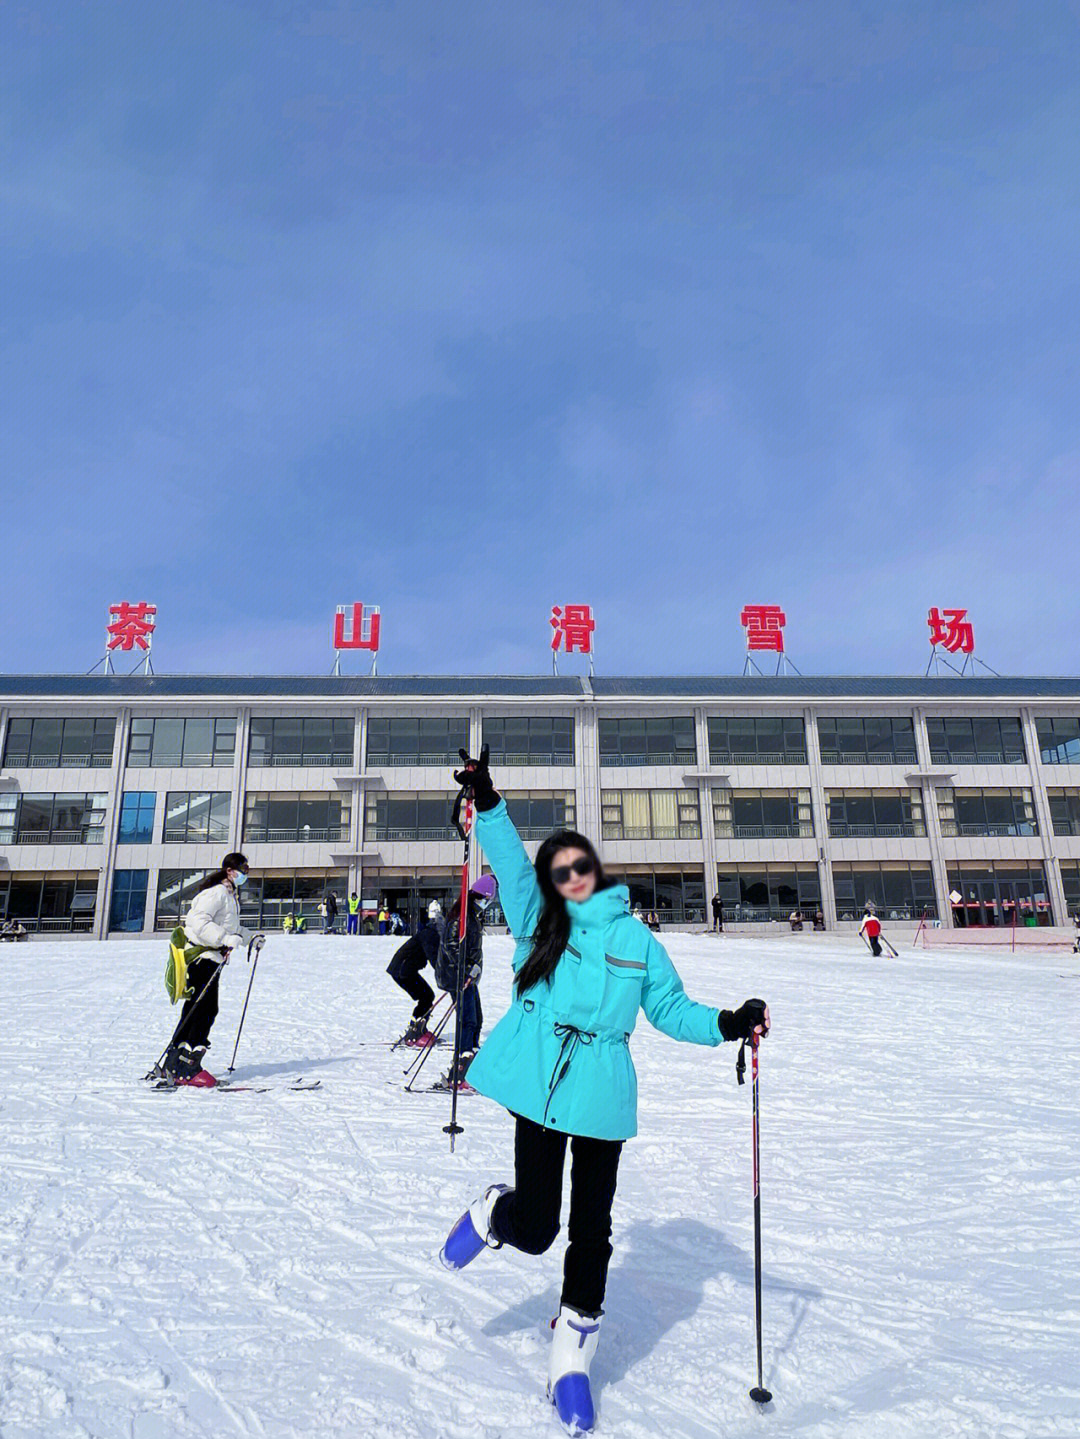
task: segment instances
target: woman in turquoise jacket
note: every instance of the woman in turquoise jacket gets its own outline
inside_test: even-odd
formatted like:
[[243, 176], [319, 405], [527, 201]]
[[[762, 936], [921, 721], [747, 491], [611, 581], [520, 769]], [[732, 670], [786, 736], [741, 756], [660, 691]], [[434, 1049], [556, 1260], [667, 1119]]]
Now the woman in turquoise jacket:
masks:
[[477, 813], [476, 835], [498, 881], [500, 901], [516, 945], [512, 1004], [471, 1063], [468, 1083], [509, 1110], [516, 1118], [514, 1187], [493, 1184], [470, 1207], [450, 1233], [440, 1256], [447, 1268], [462, 1268], [483, 1250], [507, 1244], [528, 1253], [542, 1253], [553, 1243], [559, 1228], [564, 1160], [568, 1139], [572, 1155], [571, 1198], [561, 1308], [554, 1325], [548, 1392], [569, 1432], [589, 1432], [595, 1419], [587, 1374], [597, 1342], [611, 1248], [611, 1210], [622, 1143], [636, 1133], [637, 1084], [628, 1044], [641, 1009], [653, 1026], [672, 1038], [711, 1046], [769, 1032], [768, 1009], [762, 1000], [749, 1000], [736, 1011], [723, 1011], [690, 1000], [665, 950], [649, 930], [630, 914], [628, 889], [607, 880], [593, 846], [582, 835], [562, 830], [545, 840], [532, 864], [489, 775], [487, 747], [477, 761], [468, 759], [454, 780], [472, 788]]

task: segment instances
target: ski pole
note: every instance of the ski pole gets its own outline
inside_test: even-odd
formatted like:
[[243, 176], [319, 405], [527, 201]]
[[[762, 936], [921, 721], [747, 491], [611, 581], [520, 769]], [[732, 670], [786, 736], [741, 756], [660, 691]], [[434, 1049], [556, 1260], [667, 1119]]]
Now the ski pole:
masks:
[[[436, 1047], [435, 1042], [423, 1047], [422, 1051], [402, 1073], [409, 1075], [411, 1070], [415, 1070], [405, 1087], [406, 1091], [411, 1093], [421, 1071], [429, 1056]], [[437, 1042], [451, 1015], [458, 1006], [455, 1001], [442, 1017], [438, 1026], [433, 1034], [433, 1040]], [[479, 978], [480, 966], [474, 966], [463, 988], [462, 992]]]
[[216, 966], [213, 973], [197, 996], [190, 1010], [186, 1014], [182, 1013], [170, 1039], [158, 1059], [144, 1078], [146, 1080], [159, 1077], [162, 1072], [162, 1065], [170, 1049], [176, 1041], [177, 1035], [194, 1014], [227, 961], [227, 955]]
[[[458, 1076], [461, 1050], [462, 1008], [460, 1002], [464, 985], [464, 967], [468, 919], [469, 871], [473, 814], [473, 788], [466, 783], [462, 788], [455, 805], [454, 820], [464, 843], [460, 900], [458, 950], [454, 1001], [456, 1007], [454, 1048], [452, 1066], [452, 1099], [450, 1123], [443, 1130], [450, 1135], [450, 1152], [454, 1153], [456, 1136], [464, 1130], [457, 1122], [458, 1090]], [[463, 802], [464, 808], [463, 818], [458, 818]]]
[[881, 941], [886, 947], [892, 957], [899, 957], [898, 952], [887, 938], [882, 934], [880, 937]]
[[763, 1385], [762, 1332], [762, 1273], [759, 1165], [759, 1098], [758, 1053], [760, 1036], [755, 1033], [750, 1037], [752, 1065], [752, 1122], [753, 1144], [754, 1236], [756, 1333], [757, 1387], [750, 1389], [750, 1397], [755, 1403], [766, 1404], [772, 1401], [772, 1394]]
[[452, 1001], [449, 1006], [440, 1017], [435, 1029], [431, 1031], [432, 1043], [422, 1046], [420, 1053], [415, 1056], [403, 1072], [406, 1076], [422, 1062], [423, 1056], [432, 1050], [440, 1038], [450, 1018], [454, 1014], [456, 1007], [456, 1002]]
[[[430, 1021], [431, 1017], [442, 1002], [444, 998], [449, 998], [448, 994], [444, 992], [433, 1003], [425, 1018], [425, 1023]], [[405, 1035], [403, 1035], [390, 1046], [392, 1052], [403, 1045], [405, 1041]]]
[[250, 962], [253, 946], [255, 955], [250, 977], [235, 1044], [232, 1059], [228, 1067], [228, 1072], [233, 1074], [240, 1037], [246, 1014], [259, 957], [264, 941], [263, 936], [255, 935], [249, 943], [248, 948], [248, 958]]

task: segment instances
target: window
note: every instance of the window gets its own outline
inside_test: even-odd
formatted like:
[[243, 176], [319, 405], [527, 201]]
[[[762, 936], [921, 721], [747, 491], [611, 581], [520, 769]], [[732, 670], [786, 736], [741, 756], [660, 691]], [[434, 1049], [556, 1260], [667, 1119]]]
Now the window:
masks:
[[351, 766], [353, 759], [354, 737], [354, 722], [352, 718], [269, 718], [253, 717], [251, 721], [248, 763], [254, 767], [279, 766]]
[[271, 792], [247, 795], [244, 828], [244, 842], [272, 842], [313, 843], [339, 842], [348, 839], [351, 820], [351, 800], [347, 794], [316, 792], [290, 793]]
[[9, 845], [14, 843], [17, 826], [19, 795], [12, 792], [0, 792], [0, 845]]
[[156, 797], [155, 792], [136, 792], [125, 791], [122, 798], [117, 840], [117, 844], [146, 844], [152, 842]]
[[391, 842], [455, 840], [459, 837], [451, 822], [454, 795], [443, 792], [412, 793], [394, 792], [372, 793], [367, 794], [365, 834], [368, 839]]
[[717, 838], [752, 839], [786, 837], [814, 837], [810, 789], [785, 791], [757, 790], [737, 790], [714, 788], [712, 792], [714, 830]]
[[137, 718], [132, 720], [128, 754], [128, 767], [215, 767], [230, 766], [235, 756], [236, 717], [212, 718]]
[[155, 926], [171, 928], [181, 921], [182, 914], [186, 913], [202, 882], [211, 871], [207, 869], [190, 870], [172, 869], [159, 870], [155, 914]]
[[130, 932], [140, 932], [144, 926], [149, 870], [116, 870], [114, 878], [109, 921], [109, 931]]
[[489, 745], [492, 763], [503, 765], [573, 765], [575, 756], [574, 739], [574, 720], [570, 717], [543, 717], [511, 716], [507, 717], [485, 717], [483, 721], [483, 742]]
[[717, 888], [725, 918], [739, 922], [776, 919], [785, 921], [795, 909], [805, 915], [814, 915], [821, 906], [820, 878], [816, 864], [762, 864], [717, 867]]
[[822, 764], [876, 764], [915, 763], [916, 757], [913, 719], [907, 717], [820, 717], [817, 721]]
[[1023, 764], [1026, 758], [1020, 719], [1013, 717], [929, 717], [926, 721], [932, 761], [936, 764]]
[[881, 863], [833, 864], [833, 882], [838, 920], [851, 920], [860, 918], [867, 904], [872, 903], [876, 908], [879, 918], [903, 919], [936, 918], [936, 904], [931, 866], [927, 863], [883, 862]]
[[947, 890], [960, 895], [960, 903], [952, 903], [953, 924], [957, 927], [984, 927], [1018, 925], [1050, 925], [1053, 921], [1044, 868], [1040, 862], [1008, 861], [1004, 862], [961, 861], [950, 863], [947, 873]]
[[503, 795], [510, 817], [523, 840], [543, 839], [557, 829], [573, 829], [575, 824], [575, 801], [573, 792], [533, 792], [522, 794], [510, 792]]
[[696, 790], [686, 789], [672, 790], [603, 790], [602, 795], [602, 831], [604, 839], [645, 839], [700, 838], [701, 831], [698, 795]]
[[1017, 836], [1036, 835], [1038, 831], [1031, 790], [998, 788], [980, 789], [958, 789], [940, 788], [938, 792], [938, 812], [943, 836]]
[[1061, 863], [1061, 875], [1065, 896], [1067, 911], [1074, 916], [1080, 915], [1080, 863], [1071, 861]]
[[926, 834], [921, 790], [915, 788], [906, 790], [886, 790], [856, 789], [826, 792], [829, 834], [835, 837], [881, 837], [922, 836]]
[[1035, 722], [1041, 761], [1045, 764], [1080, 764], [1080, 718], [1038, 718]]
[[225, 843], [228, 839], [230, 803], [229, 791], [219, 792], [167, 792], [165, 799], [165, 815], [163, 837], [164, 843], [207, 842]]
[[699, 924], [705, 921], [704, 877], [702, 869], [648, 871], [641, 869], [623, 869], [606, 866], [605, 871], [609, 879], [625, 885], [629, 889], [631, 909], [644, 917], [651, 913], [656, 914], [661, 923], [678, 924]]
[[106, 794], [70, 794], [28, 793], [3, 797], [8, 807], [0, 811], [0, 818], [7, 821], [6, 828], [8, 832], [14, 831], [12, 842], [20, 844], [99, 844], [103, 842], [105, 820]]
[[98, 877], [96, 873], [30, 875], [23, 873], [12, 874], [8, 893], [7, 916], [21, 921], [28, 930], [39, 932], [92, 932], [96, 903]]
[[387, 717], [373, 716], [368, 719], [367, 738], [367, 766], [442, 766], [448, 764], [460, 765], [459, 749], [468, 747], [468, 720], [464, 717]]
[[310, 931], [320, 926], [319, 905], [328, 891], [333, 892], [343, 908], [348, 891], [348, 872], [341, 870], [299, 870], [292, 872], [267, 873], [250, 879], [240, 892], [242, 922], [246, 928], [254, 930], [280, 929], [286, 914], [301, 914], [306, 917]]
[[710, 765], [739, 764], [806, 764], [807, 760], [804, 722], [801, 716], [751, 717], [732, 716], [710, 716], [707, 721]]
[[692, 764], [696, 762], [696, 742], [693, 716], [688, 715], [656, 718], [599, 719], [600, 765], [608, 767], [625, 766]]
[[4, 754], [4, 766], [14, 768], [55, 767], [111, 767], [115, 732], [115, 718], [26, 719], [13, 718], [9, 721]]
[[1054, 835], [1073, 836], [1080, 835], [1080, 789], [1048, 789], [1048, 796]]

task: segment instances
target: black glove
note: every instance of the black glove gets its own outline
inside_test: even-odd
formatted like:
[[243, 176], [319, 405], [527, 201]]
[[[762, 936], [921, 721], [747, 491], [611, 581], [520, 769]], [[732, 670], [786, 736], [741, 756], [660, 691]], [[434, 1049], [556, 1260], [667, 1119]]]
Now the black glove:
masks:
[[471, 759], [464, 749], [458, 750], [463, 762], [463, 769], [454, 773], [454, 780], [461, 786], [471, 788], [476, 809], [481, 812], [490, 810], [496, 807], [500, 800], [499, 794], [495, 791], [489, 770], [489, 747], [485, 744], [478, 759]]
[[718, 1027], [725, 1041], [745, 1040], [750, 1038], [756, 1028], [760, 1027], [762, 1031], [761, 1038], [765, 1037], [769, 1031], [770, 1023], [768, 1007], [765, 1001], [755, 998], [745, 1001], [736, 1011], [722, 1010], [718, 1012]]

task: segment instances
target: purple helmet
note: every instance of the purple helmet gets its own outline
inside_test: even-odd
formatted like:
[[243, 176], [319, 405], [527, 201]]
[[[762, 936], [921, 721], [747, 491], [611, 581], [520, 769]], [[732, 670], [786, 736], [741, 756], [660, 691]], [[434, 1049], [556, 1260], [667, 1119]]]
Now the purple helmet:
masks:
[[480, 876], [472, 886], [470, 892], [480, 898], [490, 900], [494, 899], [497, 893], [497, 881], [493, 875], [486, 874]]

